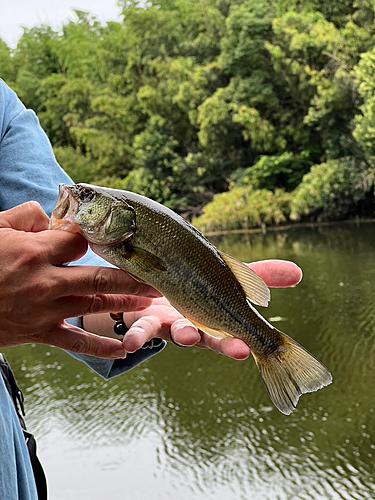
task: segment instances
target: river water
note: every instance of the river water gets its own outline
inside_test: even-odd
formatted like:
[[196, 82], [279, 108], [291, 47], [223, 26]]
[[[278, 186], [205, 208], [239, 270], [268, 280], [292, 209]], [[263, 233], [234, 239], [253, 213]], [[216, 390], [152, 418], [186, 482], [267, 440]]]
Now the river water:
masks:
[[293, 260], [303, 268], [305, 278], [295, 289], [273, 290], [270, 308], [260, 309], [264, 316], [307, 348], [330, 369], [335, 380], [332, 385], [316, 393], [302, 396], [295, 413], [288, 417], [278, 412], [271, 403], [252, 359], [238, 362], [198, 349], [179, 349], [171, 344], [160, 354], [129, 373], [111, 381], [105, 381], [65, 353], [45, 346], [24, 346], [6, 350], [6, 355], [25, 394], [28, 425], [38, 438], [40, 456], [47, 473], [51, 500], [149, 500], [250, 500], [280, 500], [375, 499], [375, 228], [372, 224], [318, 229], [295, 230], [283, 233], [227, 237], [213, 240], [218, 248], [244, 261], [277, 258]]

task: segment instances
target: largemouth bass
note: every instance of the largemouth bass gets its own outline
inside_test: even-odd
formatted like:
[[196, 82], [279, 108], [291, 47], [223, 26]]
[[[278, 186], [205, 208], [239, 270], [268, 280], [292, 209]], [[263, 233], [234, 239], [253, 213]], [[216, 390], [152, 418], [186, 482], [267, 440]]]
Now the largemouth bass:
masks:
[[272, 401], [282, 413], [289, 414], [295, 409], [301, 394], [315, 391], [331, 383], [332, 377], [328, 369], [299, 344], [270, 324], [252, 305], [267, 306], [270, 299], [269, 289], [261, 278], [244, 264], [220, 252], [196, 229], [173, 211], [156, 202], [135, 193], [83, 184], [70, 186], [61, 185], [59, 198], [51, 219], [51, 227], [80, 233], [88, 240], [93, 251], [112, 264], [159, 290], [179, 312], [208, 335], [218, 338], [235, 337], [241, 339], [249, 346]]

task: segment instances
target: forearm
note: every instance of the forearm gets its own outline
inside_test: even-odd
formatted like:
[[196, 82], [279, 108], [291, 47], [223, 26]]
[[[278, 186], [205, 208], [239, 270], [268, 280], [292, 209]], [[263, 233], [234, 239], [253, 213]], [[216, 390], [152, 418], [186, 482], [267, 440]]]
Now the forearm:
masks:
[[[26, 109], [14, 93], [0, 79], [0, 211], [4, 211], [30, 200], [38, 201], [48, 215], [52, 212], [58, 197], [58, 187], [60, 183], [70, 184], [74, 183], [57, 164], [49, 140], [41, 128], [35, 113]], [[79, 273], [77, 265], [81, 268], [87, 283], [94, 279], [95, 269], [84, 269], [80, 266], [108, 266], [103, 260], [89, 251], [79, 262], [75, 262], [75, 270], [59, 264], [51, 269], [46, 269], [50, 274], [63, 272], [64, 276], [72, 276], [66, 281], [74, 287], [69, 299], [63, 290], [60, 302], [82, 302], [82, 297], [73, 298], [77, 293], [77, 281], [71, 273]], [[52, 344], [70, 350], [70, 346], [62, 341], [67, 339], [67, 332], [71, 334], [72, 345], [82, 349], [82, 343], [74, 342], [74, 335], [98, 344], [100, 340], [91, 338], [82, 331], [70, 329], [54, 317], [56, 334]], [[56, 304], [49, 306], [42, 301], [41, 310], [35, 307], [31, 309], [31, 313], [36, 314], [39, 322], [43, 322], [50, 315], [57, 315], [58, 310]], [[36, 342], [36, 339], [23, 338], [15, 339], [8, 323], [3, 327], [7, 335], [2, 345]], [[79, 316], [86, 313], [74, 306], [65, 312], [61, 319], [68, 317], [74, 318], [68, 321], [76, 327], [82, 326]], [[37, 300], [40, 295], [40, 288], [47, 284], [46, 275], [38, 279], [35, 290], [25, 294], [25, 297]], [[113, 361], [97, 360], [98, 369], [105, 377], [112, 369]], [[108, 326], [99, 327], [106, 337], [114, 336], [109, 313], [106, 314]], [[22, 248], [23, 252], [16, 252], [18, 258], [27, 254], [24, 243], [28, 232], [22, 234], [17, 248]], [[149, 357], [143, 350], [131, 362], [124, 360], [131, 367]], [[103, 307], [99, 310], [115, 310], [119, 307], [129, 306], [128, 299], [121, 299], [122, 306], [114, 304], [107, 308]], [[31, 283], [23, 272], [22, 279], [17, 281], [16, 288]], [[46, 231], [45, 239], [49, 241], [63, 236], [57, 236], [54, 231]], [[13, 262], [14, 258], [5, 259], [3, 245], [1, 254], [5, 263], [3, 268], [10, 271], [8, 263]], [[81, 295], [93, 298], [96, 293], [95, 287], [90, 290], [83, 290]], [[134, 294], [128, 283], [124, 283], [118, 293], [128, 292]], [[5, 290], [5, 281], [0, 288], [0, 293], [4, 288], [5, 298], [10, 298], [9, 289]], [[61, 280], [51, 290], [65, 288]], [[108, 338], [106, 342], [106, 346], [119, 344]], [[15, 301], [18, 311], [20, 308], [20, 294]], [[29, 266], [35, 274], [41, 266]], [[20, 231], [30, 231], [34, 229], [21, 226]], [[27, 215], [19, 217], [23, 222], [27, 221]], [[41, 242], [42, 254], [46, 243]], [[30, 249], [34, 252], [35, 245], [33, 242]], [[21, 332], [18, 325], [13, 331]], [[38, 332], [43, 334], [43, 329], [39, 327]], [[47, 259], [45, 263], [47, 268], [50, 263]], [[44, 227], [37, 230], [45, 229], [48, 224], [48, 220]], [[105, 368], [99, 367], [101, 361]], [[143, 294], [136, 283], [139, 293]], [[35, 330], [35, 324], [29, 327]], [[6, 321], [3, 313], [2, 322]], [[40, 339], [47, 343], [47, 338]], [[56, 244], [56, 249], [62, 247]], [[14, 315], [17, 320], [17, 310]], [[68, 258], [70, 262], [75, 258]], [[94, 352], [91, 348], [87, 351]], [[53, 252], [59, 253], [58, 249]]]

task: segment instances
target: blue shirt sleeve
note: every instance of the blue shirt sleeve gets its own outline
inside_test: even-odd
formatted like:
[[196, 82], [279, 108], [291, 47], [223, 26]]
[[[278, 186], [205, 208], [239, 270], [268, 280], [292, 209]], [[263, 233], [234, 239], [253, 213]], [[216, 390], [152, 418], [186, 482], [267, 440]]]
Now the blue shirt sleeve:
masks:
[[3, 379], [0, 373], [0, 451], [1, 455], [0, 464], [0, 500], [38, 500], [38, 496], [34, 477], [28, 451], [23, 433], [13, 404], [10, 398]]
[[[54, 208], [58, 197], [58, 188], [60, 183], [73, 184], [71, 180], [58, 164], [53, 153], [52, 147], [34, 112], [25, 108], [17, 96], [1, 79], [0, 82], [0, 210], [5, 210], [30, 200], [38, 201], [49, 216]], [[83, 361], [103, 377], [110, 378], [125, 372], [159, 352], [166, 346], [164, 342], [160, 347], [142, 350], [127, 356], [124, 360], [104, 360], [82, 355], [73, 355]], [[109, 266], [106, 262], [89, 250], [87, 254], [74, 265], [96, 265]], [[70, 319], [70, 323], [80, 326], [80, 318]]]

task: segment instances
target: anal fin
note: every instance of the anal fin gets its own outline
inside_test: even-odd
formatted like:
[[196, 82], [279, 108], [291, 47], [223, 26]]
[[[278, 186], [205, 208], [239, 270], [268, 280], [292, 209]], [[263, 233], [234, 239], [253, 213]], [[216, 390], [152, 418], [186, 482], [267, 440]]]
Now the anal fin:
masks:
[[199, 329], [201, 330], [209, 336], [215, 338], [220, 339], [233, 337], [234, 336], [230, 334], [221, 330], [218, 330], [210, 328], [206, 326], [204, 326], [197, 322], [188, 318], [186, 318], [190, 321]]

